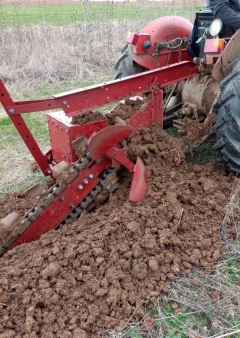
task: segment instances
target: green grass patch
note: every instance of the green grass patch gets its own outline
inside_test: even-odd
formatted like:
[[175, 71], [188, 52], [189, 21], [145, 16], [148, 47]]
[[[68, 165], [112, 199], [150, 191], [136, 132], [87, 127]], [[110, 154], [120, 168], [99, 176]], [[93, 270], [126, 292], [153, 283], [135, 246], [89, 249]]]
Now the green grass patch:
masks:
[[[46, 179], [40, 171], [35, 172], [33, 173], [30, 168], [30, 164], [34, 160], [29, 151], [15, 127], [12, 123], [9, 117], [0, 119], [0, 128], [1, 132], [0, 141], [0, 154], [1, 158], [0, 165], [0, 198], [5, 196], [6, 193], [13, 191], [19, 191], [24, 189], [32, 183], [44, 183]], [[47, 124], [46, 112], [36, 113], [23, 115], [23, 118], [43, 152], [47, 151], [50, 147], [49, 137], [48, 133]]]
[[170, 135], [175, 138], [179, 138], [180, 137], [178, 133], [178, 129], [175, 127], [169, 127], [171, 128], [164, 129], [167, 134]]
[[[23, 118], [30, 130], [33, 135], [36, 139], [39, 144], [43, 145], [47, 143], [48, 135], [47, 122], [46, 115], [45, 111], [40, 113], [35, 113], [22, 115]], [[15, 127], [12, 123], [9, 117], [5, 117], [7, 118], [1, 118], [0, 120], [1, 136], [0, 140], [2, 140], [0, 144], [0, 149], [8, 145], [16, 146], [16, 140], [20, 137]]]
[[[226, 276], [226, 286], [230, 287], [236, 284], [237, 282], [239, 285], [240, 281], [240, 261], [231, 259], [232, 260], [229, 260], [227, 264], [226, 264], [222, 267], [219, 268], [219, 270], [222, 274]], [[240, 318], [239, 321], [240, 323]], [[240, 325], [239, 326], [240, 328]]]
[[[162, 311], [165, 318], [162, 324], [163, 328], [167, 329], [165, 337], [168, 338], [189, 338], [189, 332], [190, 326], [193, 330], [197, 330], [207, 324], [208, 320], [207, 316], [203, 316], [195, 314], [187, 313], [187, 309], [186, 306], [182, 306], [182, 310], [186, 313], [181, 313], [181, 312], [176, 315], [175, 316], [174, 311], [172, 308], [172, 304], [168, 302], [164, 301], [162, 305]], [[155, 326], [160, 327], [160, 322], [157, 322]]]
[[3, 5], [0, 9], [0, 26], [6, 27], [13, 26], [25, 26], [38, 25], [46, 22], [56, 26], [60, 26], [87, 21], [96, 21], [107, 22], [113, 20], [144, 20], [149, 19], [149, 22], [158, 17], [169, 15], [177, 15], [187, 17], [191, 17], [194, 15], [194, 11], [197, 11], [203, 7], [165, 8], [155, 6], [151, 7], [129, 6], [94, 5], [88, 6], [79, 6], [47, 6], [43, 7], [31, 6], [7, 7]]
[[201, 163], [202, 165], [206, 165], [207, 163], [211, 163], [213, 164], [217, 162], [219, 162], [220, 159], [219, 152], [213, 149], [213, 145], [214, 146], [216, 142], [215, 137], [216, 136], [212, 135], [202, 143], [188, 152], [186, 152], [186, 160], [189, 166], [191, 167], [193, 166], [195, 162]]
[[144, 324], [145, 318], [152, 317], [157, 314], [161, 319], [156, 319], [154, 324], [152, 324], [151, 329], [144, 330], [140, 323], [134, 327], [129, 327], [124, 330], [124, 337], [129, 338], [142, 338], [146, 337], [146, 332], [151, 330], [153, 336], [159, 332], [165, 332], [164, 335], [165, 338], [189, 338], [189, 329], [193, 330], [197, 332], [204, 326], [209, 326], [209, 318], [205, 315], [201, 313], [193, 313], [188, 311], [187, 307], [183, 305], [181, 308], [185, 313], [181, 313], [175, 314], [173, 308], [172, 309], [173, 302], [169, 302], [164, 300], [162, 302], [146, 315], [142, 321], [142, 324]]

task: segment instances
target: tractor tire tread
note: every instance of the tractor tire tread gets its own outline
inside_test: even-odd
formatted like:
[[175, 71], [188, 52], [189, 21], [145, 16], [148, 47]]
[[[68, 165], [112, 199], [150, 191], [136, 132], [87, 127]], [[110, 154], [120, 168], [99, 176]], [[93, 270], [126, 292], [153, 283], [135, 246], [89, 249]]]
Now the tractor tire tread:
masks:
[[138, 64], [134, 61], [131, 55], [130, 48], [128, 44], [127, 44], [122, 48], [121, 53], [122, 53], [115, 65], [114, 68], [116, 72], [114, 79], [119, 79], [144, 72], [146, 69]]
[[216, 143], [213, 148], [219, 151], [223, 163], [228, 166], [230, 170], [236, 173], [240, 173], [240, 118], [239, 114], [240, 100], [240, 91], [239, 87], [240, 81], [240, 56], [239, 56], [233, 60], [231, 64], [232, 68], [232, 72], [220, 83], [220, 88], [222, 92], [221, 98], [218, 101], [214, 106], [213, 109], [217, 116], [216, 123], [211, 129], [211, 133], [216, 135]]

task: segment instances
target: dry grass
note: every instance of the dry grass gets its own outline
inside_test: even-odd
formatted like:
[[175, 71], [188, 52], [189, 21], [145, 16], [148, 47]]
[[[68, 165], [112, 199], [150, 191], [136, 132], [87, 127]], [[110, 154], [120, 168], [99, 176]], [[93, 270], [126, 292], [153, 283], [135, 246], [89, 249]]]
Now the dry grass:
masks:
[[[30, 168], [30, 164], [32, 163], [33, 159], [25, 144], [8, 118], [0, 119], [0, 131], [1, 129], [0, 140], [0, 196], [12, 191], [18, 191], [27, 187], [30, 183], [44, 180], [42, 172], [38, 171], [33, 173]], [[46, 113], [39, 113], [41, 114], [34, 113], [32, 116], [28, 115], [25, 119], [38, 143], [43, 152], [45, 152], [50, 148], [48, 135]]]
[[[47, 24], [35, 27], [27, 28], [22, 27], [18, 29], [11, 28], [5, 29], [1, 32], [0, 40], [1, 52], [0, 77], [6, 82], [19, 87], [26, 85], [30, 86], [36, 82], [43, 81], [54, 82], [58, 80], [62, 81], [70, 79], [80, 80], [106, 73], [113, 68], [114, 63], [119, 53], [120, 48], [124, 43], [124, 39], [127, 29], [125, 26], [118, 23], [99, 23], [88, 25], [82, 24], [59, 27], [55, 27]], [[139, 27], [138, 23], [134, 23], [132, 29]]]

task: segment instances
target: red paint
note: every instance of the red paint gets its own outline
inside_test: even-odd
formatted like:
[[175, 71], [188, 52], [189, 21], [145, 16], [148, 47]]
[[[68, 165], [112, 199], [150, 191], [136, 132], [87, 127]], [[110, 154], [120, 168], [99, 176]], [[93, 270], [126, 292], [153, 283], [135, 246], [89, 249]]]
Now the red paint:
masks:
[[134, 33], [129, 32], [126, 39], [126, 42], [133, 45], [136, 45], [138, 41], [139, 37], [139, 35]]
[[138, 156], [137, 161], [137, 162], [134, 168], [134, 173], [131, 187], [129, 197], [130, 201], [137, 202], [143, 199], [146, 193], [148, 188], [148, 184], [146, 178], [146, 169], [141, 159]]
[[[187, 19], [181, 17], [175, 16], [167, 16], [155, 20], [150, 23], [141, 30], [139, 34], [140, 37], [143, 36], [142, 39], [144, 39], [144, 35], [150, 36], [151, 48], [147, 51], [142, 48], [143, 41], [139, 38], [137, 45], [130, 48], [133, 59], [140, 65], [148, 69], [155, 69], [160, 67], [164, 67], [167, 65], [169, 56], [169, 50], [166, 48], [162, 48], [160, 55], [156, 56], [152, 56], [153, 51], [155, 43], [159, 42], [168, 41], [178, 38], [189, 37], [191, 33], [193, 26]], [[169, 64], [179, 63], [179, 54], [178, 49], [172, 51], [171, 56], [170, 54]], [[182, 47], [181, 52], [181, 61], [192, 61], [191, 57], [187, 53], [187, 49]], [[146, 38], [147, 41], [150, 38]], [[141, 46], [139, 42], [141, 41]]]
[[109, 126], [101, 130], [97, 133], [89, 140], [88, 149], [90, 155], [94, 160], [102, 157], [108, 150], [121, 141], [126, 138], [135, 131], [135, 128], [131, 126], [117, 125], [112, 125], [114, 126]]
[[48, 120], [49, 132], [51, 143], [52, 154], [55, 162], [58, 163], [64, 160], [69, 163], [72, 163], [78, 160], [74, 147], [72, 146], [72, 142], [82, 135], [89, 139], [93, 133], [107, 127], [107, 122], [106, 120], [89, 123], [82, 125], [72, 124], [71, 119], [65, 115], [63, 111], [60, 112], [47, 113]]
[[221, 54], [222, 51], [224, 46], [224, 40], [218, 39], [207, 39], [205, 43], [204, 53], [208, 55], [209, 54], [217, 54], [217, 55]]

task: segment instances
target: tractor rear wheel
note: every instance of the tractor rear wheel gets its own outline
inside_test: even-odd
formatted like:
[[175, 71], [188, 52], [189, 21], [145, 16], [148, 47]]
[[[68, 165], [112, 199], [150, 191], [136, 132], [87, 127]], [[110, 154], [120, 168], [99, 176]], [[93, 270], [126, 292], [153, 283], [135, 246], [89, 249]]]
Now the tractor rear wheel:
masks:
[[214, 104], [213, 110], [217, 115], [217, 120], [211, 131], [216, 137], [216, 142], [214, 149], [220, 152], [222, 162], [228, 166], [230, 170], [236, 173], [240, 173], [240, 56], [232, 61], [232, 71], [220, 84], [220, 88], [222, 92], [221, 97], [215, 105]]
[[122, 48], [121, 52], [122, 54], [116, 63], [114, 67], [116, 71], [116, 75], [115, 75], [114, 79], [118, 79], [129, 76], [133, 75], [146, 71], [147, 69], [141, 66], [134, 61], [131, 55], [129, 48], [130, 48], [128, 44], [127, 44]]

